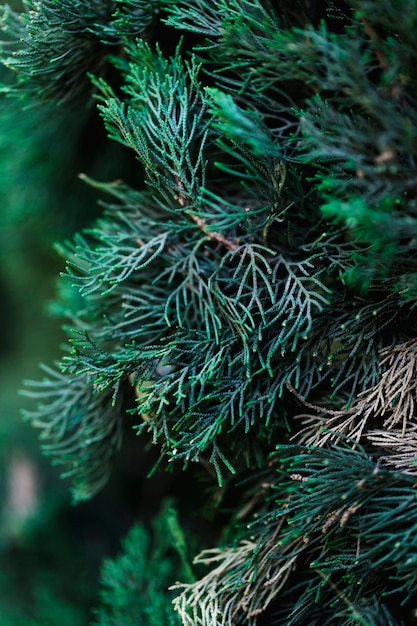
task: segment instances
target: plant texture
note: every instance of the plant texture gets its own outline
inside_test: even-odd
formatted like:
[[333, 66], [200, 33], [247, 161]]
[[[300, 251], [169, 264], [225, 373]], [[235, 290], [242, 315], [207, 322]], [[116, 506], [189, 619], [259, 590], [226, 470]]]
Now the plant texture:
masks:
[[[417, 307], [417, 213], [416, 0], [357, 0], [290, 3], [270, 0], [88, 0], [25, 0], [22, 13], [2, 8], [2, 23], [9, 42], [2, 45], [1, 60], [17, 77], [4, 91], [27, 105], [65, 106], [73, 101], [96, 107], [110, 142], [136, 158], [136, 171], [113, 181], [81, 176], [101, 196], [102, 215], [88, 228], [56, 247], [67, 262], [55, 309], [65, 317], [69, 344], [57, 364], [43, 367], [44, 377], [26, 386], [34, 406], [25, 415], [39, 430], [43, 448], [71, 479], [74, 501], [92, 498], [108, 480], [114, 458], [123, 447], [123, 434], [131, 428], [160, 449], [159, 467], [181, 467], [184, 484], [208, 490], [205, 505], [198, 501], [193, 514], [206, 515], [216, 530], [216, 546], [207, 547], [196, 557], [197, 577], [181, 581], [165, 559], [151, 569], [157, 587], [145, 586], [156, 611], [167, 602], [165, 623], [197, 626], [338, 624], [403, 625], [416, 621], [416, 430], [415, 415]], [[145, 619], [142, 608], [129, 601], [129, 593], [145, 588], [140, 572], [131, 576], [129, 567], [152, 557], [146, 533], [139, 525], [126, 542], [126, 555], [105, 569], [104, 583], [117, 591], [104, 597], [110, 611], [99, 611], [100, 624], [136, 624]]]

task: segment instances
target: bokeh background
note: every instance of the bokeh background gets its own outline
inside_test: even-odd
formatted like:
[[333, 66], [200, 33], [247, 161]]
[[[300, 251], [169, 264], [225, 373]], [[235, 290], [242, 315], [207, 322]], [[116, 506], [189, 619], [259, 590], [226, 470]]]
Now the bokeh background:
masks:
[[[91, 622], [93, 608], [97, 602], [98, 575], [103, 557], [115, 554], [119, 549], [119, 539], [148, 502], [139, 478], [150, 462], [148, 458], [129, 458], [129, 447], [120, 460], [110, 484], [93, 502], [72, 506], [69, 485], [60, 478], [59, 468], [54, 468], [41, 453], [37, 432], [21, 418], [22, 409], [31, 407], [31, 401], [21, 393], [25, 380], [42, 378], [39, 362], [49, 363], [60, 356], [60, 346], [65, 340], [55, 301], [57, 294], [57, 277], [64, 268], [64, 262], [54, 248], [54, 243], [70, 238], [75, 231], [90, 224], [99, 211], [97, 192], [80, 180], [78, 174], [82, 172], [99, 180], [113, 180], [126, 170], [125, 156], [117, 146], [109, 144], [93, 105], [79, 104], [64, 109], [41, 107], [23, 108], [17, 99], [0, 95], [0, 537], [0, 626], [82, 626]], [[0, 83], [7, 84], [14, 79], [5, 68], [0, 68]], [[8, 2], [16, 9], [20, 8], [20, 2]]]

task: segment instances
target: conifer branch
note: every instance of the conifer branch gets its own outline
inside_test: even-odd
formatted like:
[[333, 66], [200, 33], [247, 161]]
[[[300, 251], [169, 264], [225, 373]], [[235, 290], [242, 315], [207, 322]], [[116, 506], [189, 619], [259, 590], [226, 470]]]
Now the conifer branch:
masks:
[[[403, 344], [381, 351], [382, 358], [380, 364], [382, 375], [379, 382], [372, 388], [364, 390], [357, 396], [348, 409], [336, 411], [323, 410], [303, 401], [303, 403], [327, 416], [315, 418], [303, 416], [304, 424], [308, 424], [303, 435], [303, 441], [309, 445], [325, 445], [330, 441], [338, 441], [342, 437], [347, 437], [356, 442], [361, 440], [371, 428], [369, 422], [378, 420], [388, 432], [402, 424], [402, 431], [403, 437], [413, 422], [415, 415], [416, 363], [416, 341], [413, 339]], [[295, 392], [288, 383], [291, 392]], [[310, 427], [313, 421], [315, 427]], [[319, 422], [321, 428], [316, 428]]]
[[[151, 622], [197, 626], [281, 624], [288, 626], [402, 625], [413, 620], [416, 597], [417, 516], [415, 506], [417, 303], [417, 131], [416, 54], [417, 0], [352, 0], [321, 3], [322, 14], [310, 19], [310, 3], [261, 0], [70, 0], [25, 0], [22, 14], [2, 7], [2, 28], [11, 41], [0, 45], [0, 61], [16, 74], [4, 91], [33, 106], [45, 101], [61, 105], [78, 100], [89, 112], [78, 119], [76, 128], [90, 137], [91, 95], [95, 91], [98, 115], [115, 156], [103, 158], [91, 147], [81, 163], [104, 181], [123, 153], [127, 165], [111, 184], [82, 176], [93, 192], [103, 194], [101, 217], [56, 248], [66, 261], [54, 310], [65, 317], [69, 345], [59, 364], [26, 389], [35, 406], [25, 415], [40, 432], [45, 452], [66, 469], [76, 500], [90, 498], [106, 483], [128, 414], [138, 434], [149, 432], [162, 464], [178, 467], [190, 487], [179, 498], [202, 486], [201, 466], [211, 494], [205, 502], [213, 544], [202, 540], [194, 568], [190, 568], [185, 536], [174, 513], [170, 518], [171, 545], [155, 527], [156, 543], [139, 523], [125, 546], [126, 556], [106, 569], [101, 625], [147, 621], [141, 590], [161, 609], [150, 616]], [[181, 565], [180, 582], [174, 580], [173, 547]], [[141, 574], [148, 566], [153, 575], [146, 582]], [[62, 140], [62, 152], [77, 150]], [[55, 183], [55, 170], [44, 179]]]

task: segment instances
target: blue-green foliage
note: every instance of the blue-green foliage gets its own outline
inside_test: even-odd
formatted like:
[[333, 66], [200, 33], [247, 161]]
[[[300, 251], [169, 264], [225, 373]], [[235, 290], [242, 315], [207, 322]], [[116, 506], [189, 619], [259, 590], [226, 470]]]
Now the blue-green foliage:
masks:
[[[46, 369], [47, 378], [28, 387], [39, 406], [27, 414], [45, 442], [45, 451], [66, 467], [77, 499], [88, 498], [103, 486], [122, 439], [123, 423], [131, 420], [142, 437], [147, 430], [163, 458], [189, 469], [191, 460], [208, 469], [226, 494], [250, 473], [256, 486], [245, 491], [244, 504], [229, 518], [244, 519], [249, 511], [258, 516], [238, 542], [207, 553], [201, 559], [211, 568], [207, 576], [180, 591], [174, 604], [184, 625], [257, 624], [260, 613], [276, 614], [276, 624], [317, 623], [316, 602], [325, 610], [324, 624], [396, 624], [395, 604], [400, 596], [410, 617], [415, 596], [413, 520], [415, 438], [414, 425], [416, 306], [416, 63], [413, 36], [417, 4], [403, 0], [326, 2], [322, 21], [308, 2], [287, 3], [256, 0], [160, 0], [156, 2], [27, 2], [22, 16], [2, 10], [7, 32], [20, 40], [12, 57], [3, 53], [3, 62], [18, 73], [17, 85], [7, 89], [30, 101], [49, 99], [64, 102], [91, 90], [108, 137], [137, 159], [136, 181], [99, 182], [83, 177], [95, 190], [107, 194], [100, 220], [58, 248], [67, 261], [62, 279], [76, 293], [54, 308], [66, 314], [69, 344], [57, 369]], [[109, 566], [115, 589], [120, 588], [132, 561]], [[273, 456], [274, 448], [291, 438], [304, 445]], [[147, 540], [139, 526], [126, 549], [131, 552]], [[109, 596], [108, 605], [118, 606], [117, 596]], [[326, 433], [326, 425], [336, 425], [336, 433]], [[406, 408], [394, 419], [395, 407]], [[275, 484], [278, 500], [268, 489]], [[275, 464], [282, 478], [276, 482]]]
[[7, 5], [0, 7], [0, 14], [3, 31], [8, 35], [9, 41], [4, 44], [0, 54], [4, 65], [17, 74], [17, 85], [6, 87], [5, 91], [25, 98], [29, 104], [33, 105], [40, 100], [64, 103], [73, 100], [88, 88], [88, 72], [102, 72], [106, 62], [105, 45], [116, 46], [130, 38], [144, 32], [151, 22], [154, 4], [152, 0], [131, 0], [127, 2], [116, 0], [58, 0], [54, 2], [37, 2], [33, 0], [23, 0], [24, 11], [17, 13]]

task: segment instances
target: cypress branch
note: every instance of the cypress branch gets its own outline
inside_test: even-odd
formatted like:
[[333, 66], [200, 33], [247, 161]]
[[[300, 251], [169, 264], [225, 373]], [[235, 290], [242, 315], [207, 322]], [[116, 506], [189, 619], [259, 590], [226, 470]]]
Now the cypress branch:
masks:
[[[21, 14], [2, 8], [3, 30], [11, 35], [13, 55], [4, 43], [0, 59], [18, 75], [9, 91], [25, 102], [53, 101], [62, 104], [77, 97], [90, 106], [94, 100], [110, 141], [135, 158], [135, 174], [109, 184], [82, 176], [92, 189], [105, 194], [100, 219], [57, 249], [67, 262], [60, 283], [75, 294], [55, 306], [67, 316], [69, 346], [57, 367], [28, 389], [37, 407], [26, 414], [44, 438], [46, 451], [68, 469], [76, 500], [91, 496], [104, 484], [121, 440], [121, 417], [129, 414], [139, 435], [147, 431], [166, 465], [183, 467], [185, 480], [202, 480], [195, 464], [211, 482], [210, 519], [219, 520], [224, 532], [215, 547], [203, 549], [196, 562], [203, 575], [174, 585], [174, 623], [212, 626], [278, 624], [410, 624], [415, 618], [415, 473], [416, 209], [415, 203], [416, 117], [415, 0], [275, 3], [264, 0], [128, 1], [72, 3], [27, 1]], [[129, 563], [136, 546], [147, 541], [141, 528], [126, 547]], [[174, 522], [177, 546], [184, 560], [183, 536]], [[213, 502], [226, 505], [223, 518]], [[125, 584], [116, 577], [111, 584], [116, 588]], [[116, 595], [104, 601], [117, 606]]]

